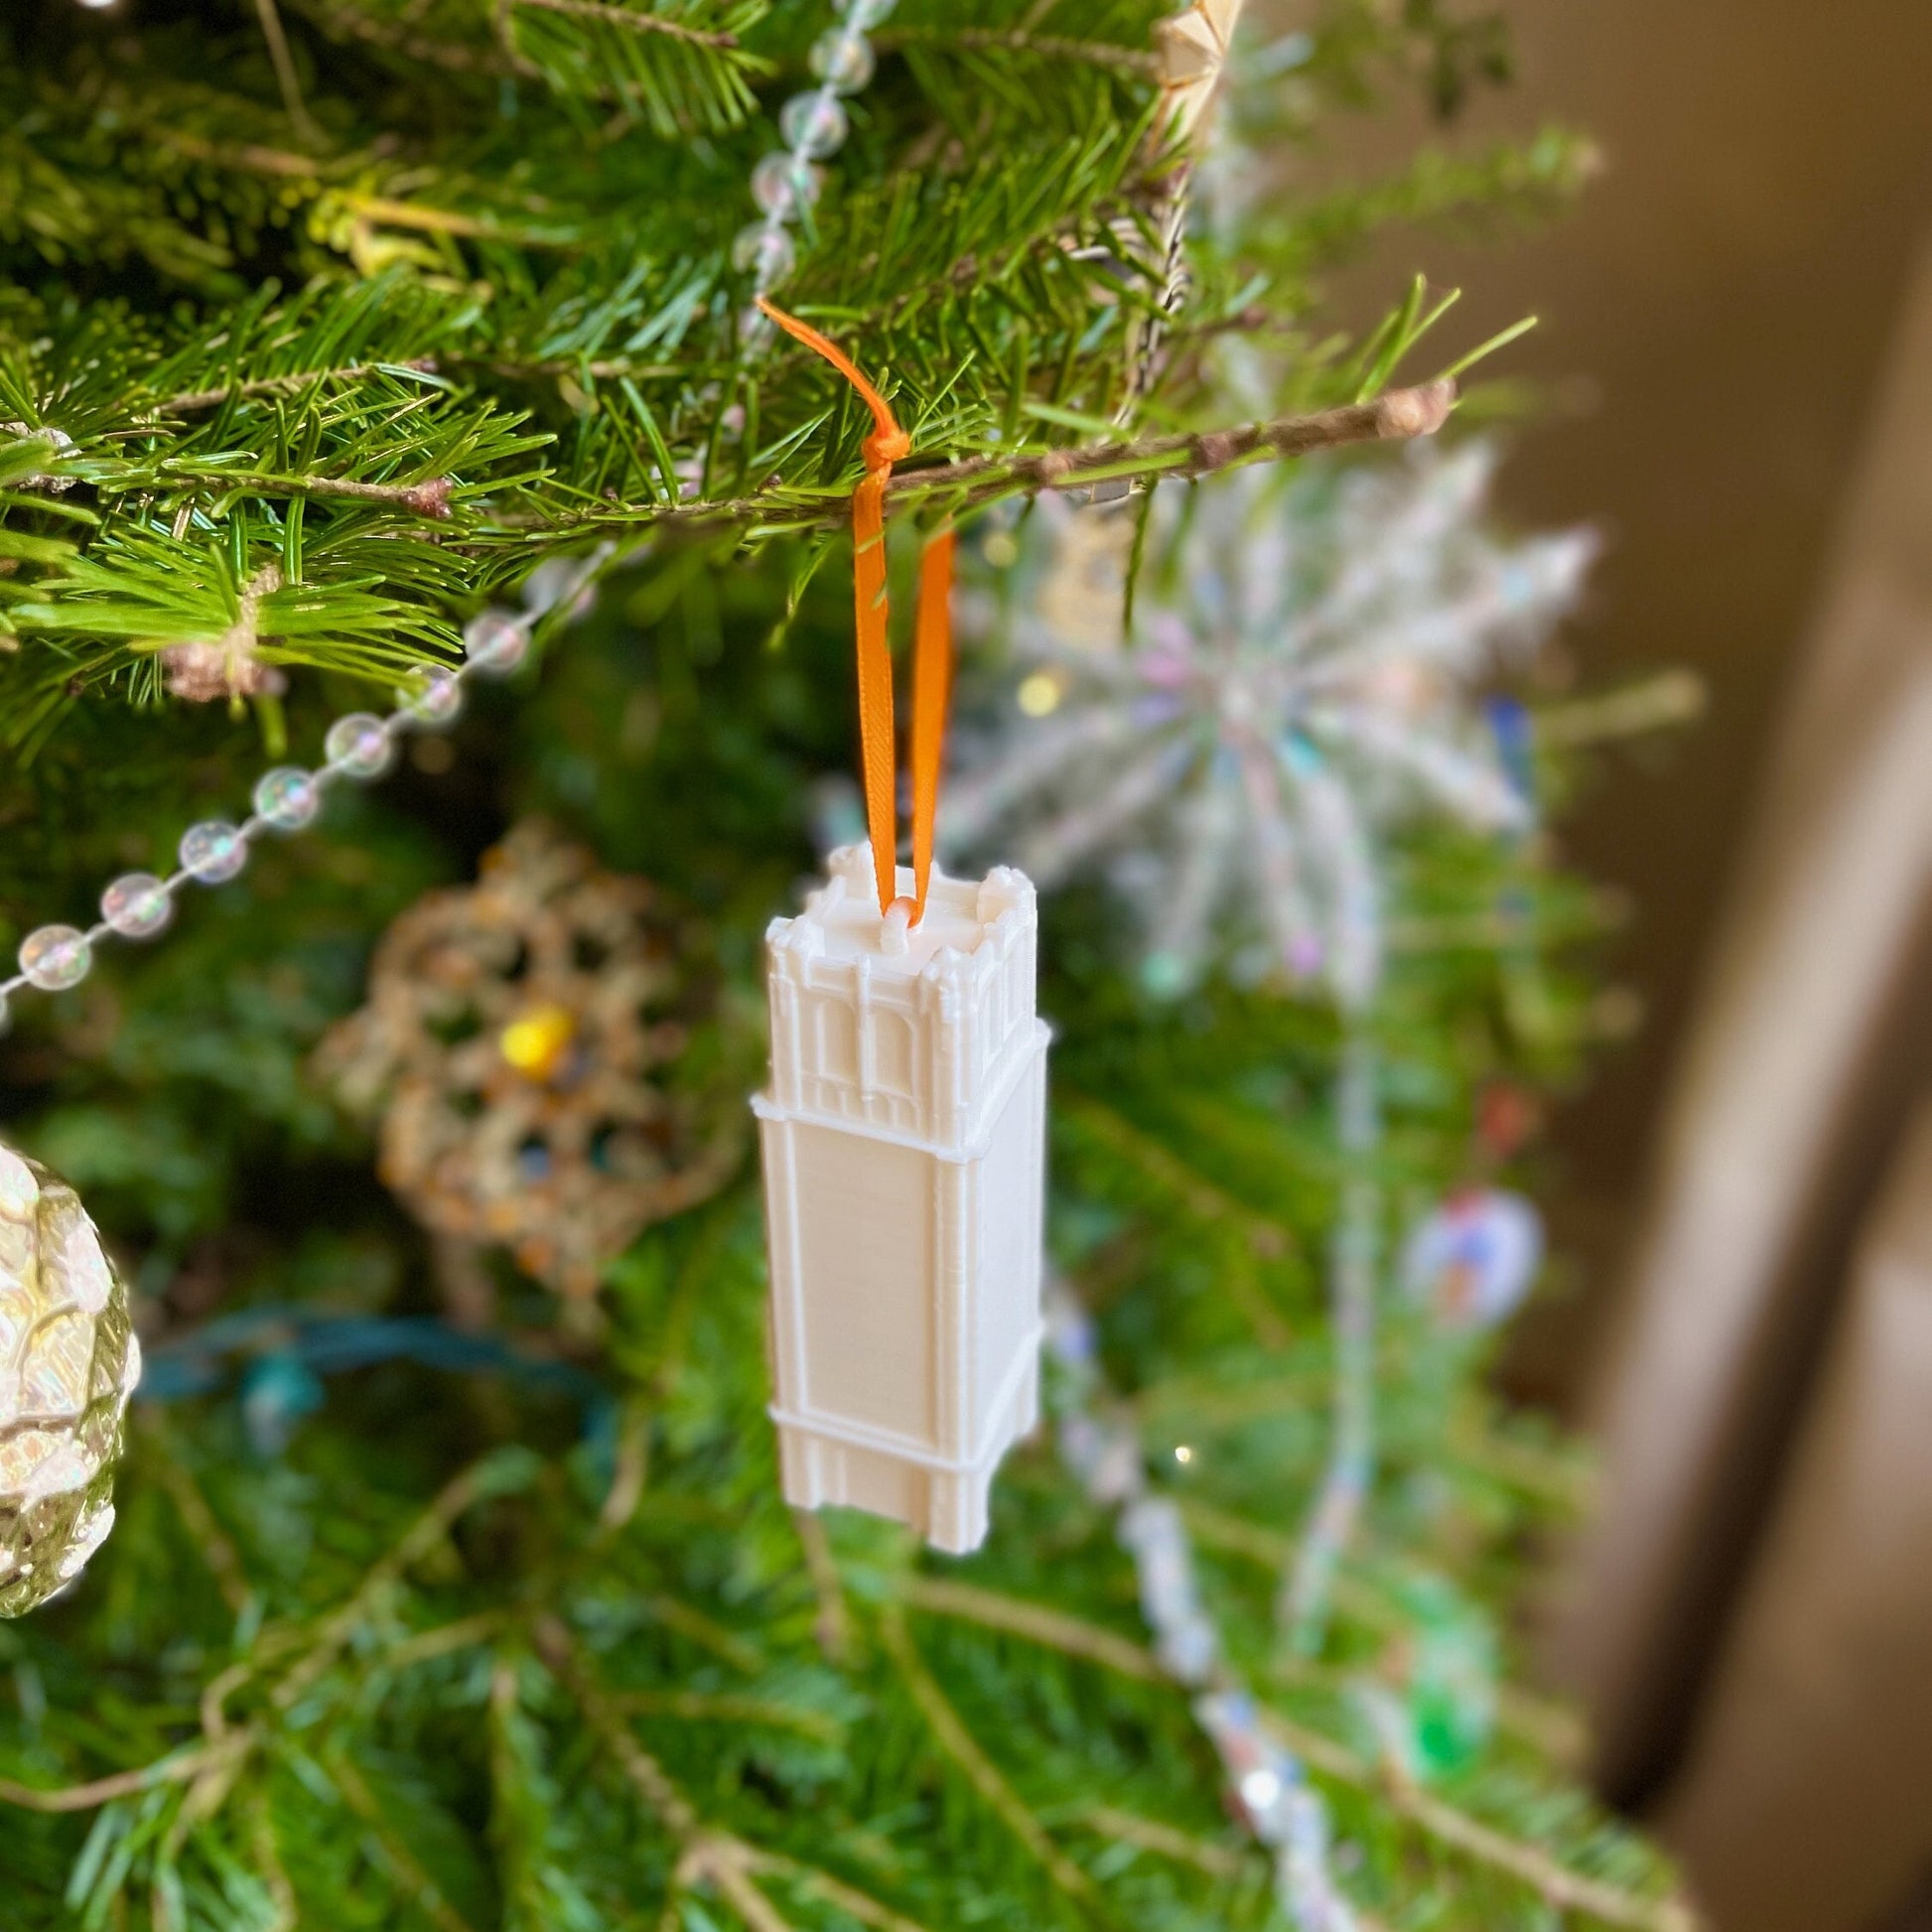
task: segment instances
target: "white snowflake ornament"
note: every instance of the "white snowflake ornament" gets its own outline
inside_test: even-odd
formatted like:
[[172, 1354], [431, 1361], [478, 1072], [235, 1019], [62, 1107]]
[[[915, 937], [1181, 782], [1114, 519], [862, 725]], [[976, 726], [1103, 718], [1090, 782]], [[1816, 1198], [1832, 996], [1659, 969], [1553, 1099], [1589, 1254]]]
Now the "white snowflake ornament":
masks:
[[[1523, 829], [1529, 813], [1473, 701], [1473, 686], [1505, 657], [1534, 648], [1575, 600], [1595, 543], [1587, 531], [1508, 542], [1484, 520], [1493, 452], [1472, 443], [1447, 452], [1423, 444], [1392, 463], [1309, 462], [1289, 473], [1252, 470], [1196, 488], [1165, 487], [1152, 507], [1151, 558], [1123, 648], [1103, 651], [1061, 625], [1020, 641], [1019, 717], [994, 741], [966, 751], [939, 829], [954, 850], [999, 849], [1043, 889], [1097, 867], [1140, 907], [1146, 931], [1145, 977], [1152, 991], [1177, 992], [1202, 970], [1224, 931], [1241, 962], [1326, 980], [1344, 1004], [1360, 1004], [1379, 978], [1382, 945], [1377, 834], [1405, 817], [1436, 810], [1476, 828]], [[1104, 512], [1042, 502], [1039, 518], [1049, 529]], [[1064, 543], [1091, 601], [1094, 544]], [[1038, 608], [1056, 608], [1050, 578]]]

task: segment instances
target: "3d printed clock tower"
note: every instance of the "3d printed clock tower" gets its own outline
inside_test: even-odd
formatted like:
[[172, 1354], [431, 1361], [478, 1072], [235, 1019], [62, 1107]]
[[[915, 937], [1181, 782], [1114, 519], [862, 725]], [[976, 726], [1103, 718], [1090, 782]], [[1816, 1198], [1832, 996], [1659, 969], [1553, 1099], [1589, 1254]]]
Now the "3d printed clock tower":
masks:
[[[1048, 1030], [1035, 1015], [1036, 896], [1025, 876], [1002, 867], [977, 884], [932, 874], [924, 919], [907, 931], [902, 907], [881, 918], [869, 850], [856, 845], [831, 855], [828, 883], [811, 895], [802, 913], [768, 927], [771, 1088], [759, 1099], [770, 1264], [770, 1344], [784, 1492], [794, 1506], [846, 1504], [908, 1523], [946, 1552], [970, 1552], [987, 1534], [990, 1479], [1007, 1448], [1036, 1421], [1043, 1166], [1044, 1063]], [[899, 892], [910, 895], [911, 872], [899, 870]]]

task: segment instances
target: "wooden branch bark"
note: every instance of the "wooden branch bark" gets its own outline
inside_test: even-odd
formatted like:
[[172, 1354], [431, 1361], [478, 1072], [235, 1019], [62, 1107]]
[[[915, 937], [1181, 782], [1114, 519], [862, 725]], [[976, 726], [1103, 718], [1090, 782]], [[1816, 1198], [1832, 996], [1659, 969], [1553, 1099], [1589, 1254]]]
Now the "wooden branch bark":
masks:
[[[1411, 439], [1436, 433], [1446, 423], [1455, 400], [1455, 383], [1447, 379], [1390, 391], [1372, 400], [1245, 426], [1103, 443], [1019, 457], [979, 456], [920, 469], [916, 457], [897, 471], [888, 486], [888, 501], [900, 505], [930, 503], [955, 516], [1000, 498], [1048, 490], [1090, 489], [1108, 483], [1204, 477], [1249, 461], [1287, 459], [1364, 442]], [[746, 497], [627, 508], [585, 525], [586, 535], [623, 525], [636, 529], [737, 524], [755, 532], [839, 527], [849, 519], [849, 484], [802, 491], [774, 480], [766, 489]]]

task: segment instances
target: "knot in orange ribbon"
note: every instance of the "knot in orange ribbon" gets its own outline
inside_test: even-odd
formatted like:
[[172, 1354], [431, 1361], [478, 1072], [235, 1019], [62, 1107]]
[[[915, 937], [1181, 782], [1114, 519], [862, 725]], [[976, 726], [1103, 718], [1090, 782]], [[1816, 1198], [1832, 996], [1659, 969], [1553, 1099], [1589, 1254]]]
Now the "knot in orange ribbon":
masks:
[[[897, 806], [895, 784], [895, 718], [884, 530], [885, 495], [895, 463], [911, 452], [911, 439], [897, 421], [888, 402], [845, 353], [821, 333], [759, 297], [759, 307], [779, 328], [832, 364], [850, 382], [873, 415], [874, 428], [862, 444], [866, 473], [853, 494], [855, 621], [862, 769], [881, 917], [897, 897]], [[911, 746], [914, 894], [908, 922], [916, 924], [924, 912], [929, 880], [951, 671], [950, 592], [953, 562], [953, 532], [947, 527], [929, 541], [923, 554], [915, 639]]]

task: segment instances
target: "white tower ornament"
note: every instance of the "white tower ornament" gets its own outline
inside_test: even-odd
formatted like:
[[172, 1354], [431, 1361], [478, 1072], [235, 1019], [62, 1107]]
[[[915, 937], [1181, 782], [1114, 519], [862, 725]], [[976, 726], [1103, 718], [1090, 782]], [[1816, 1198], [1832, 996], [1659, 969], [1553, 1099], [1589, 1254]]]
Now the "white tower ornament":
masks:
[[[771, 1088], [753, 1102], [760, 1121], [771, 1284], [770, 1346], [785, 1497], [795, 1507], [846, 1504], [910, 1524], [938, 1549], [963, 1555], [985, 1539], [991, 1478], [1006, 1449], [1036, 1421], [1046, 1027], [1035, 1015], [1036, 895], [1024, 875], [998, 867], [977, 885], [932, 873], [924, 917], [908, 928], [905, 897], [881, 917], [870, 851], [854, 845], [831, 855], [828, 883], [810, 895], [803, 913], [768, 927]], [[911, 893], [912, 872], [899, 869], [899, 893]]]

